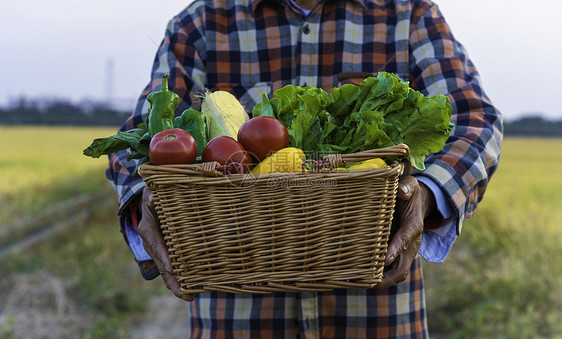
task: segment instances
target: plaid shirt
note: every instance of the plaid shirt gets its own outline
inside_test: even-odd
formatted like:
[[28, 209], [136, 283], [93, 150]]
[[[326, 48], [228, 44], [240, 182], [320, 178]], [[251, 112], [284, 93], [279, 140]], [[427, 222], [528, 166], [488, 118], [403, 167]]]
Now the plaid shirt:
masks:
[[[265, 91], [270, 97], [275, 90], [287, 84], [316, 86], [327, 90], [345, 83], [358, 83], [366, 77], [381, 71], [393, 72], [425, 95], [443, 94], [450, 97], [456, 127], [442, 152], [428, 156], [425, 170], [416, 174], [437, 183], [454, 210], [453, 226], [424, 232], [420, 254], [425, 256], [432, 254], [440, 261], [445, 258], [465, 219], [473, 214], [498, 163], [502, 134], [501, 113], [495, 108], [482, 90], [479, 75], [463, 48], [454, 38], [436, 5], [428, 0], [322, 0], [307, 16], [290, 0], [261, 0], [205, 1], [197, 0], [170, 21], [154, 62], [151, 81], [140, 96], [135, 112], [122, 128], [131, 128], [145, 119], [148, 111], [146, 96], [159, 87], [162, 76], [170, 72], [170, 86], [181, 98], [176, 114], [188, 108], [200, 108], [199, 94], [206, 88], [231, 91], [250, 111]], [[144, 187], [140, 178], [131, 176], [135, 163], [126, 161], [127, 151], [111, 154], [107, 175], [115, 187], [119, 203], [123, 233], [137, 260], [148, 260], [125, 205]], [[349, 298], [342, 298], [341, 306], [349, 312], [358, 310], [349, 308]], [[412, 289], [409, 301], [421, 302]], [[213, 296], [210, 303], [226, 302], [217, 296]], [[334, 319], [345, 321], [346, 312]], [[340, 293], [355, 295], [351, 290]], [[362, 304], [372, 299], [362, 298]]]
[[190, 338], [321, 338], [325, 339], [348, 338], [428, 338], [421, 266], [419, 255], [414, 261], [406, 281], [388, 289], [351, 290], [337, 289], [332, 292], [275, 293], [264, 295], [217, 293], [204, 293], [196, 295], [195, 300], [189, 305], [190, 323]]

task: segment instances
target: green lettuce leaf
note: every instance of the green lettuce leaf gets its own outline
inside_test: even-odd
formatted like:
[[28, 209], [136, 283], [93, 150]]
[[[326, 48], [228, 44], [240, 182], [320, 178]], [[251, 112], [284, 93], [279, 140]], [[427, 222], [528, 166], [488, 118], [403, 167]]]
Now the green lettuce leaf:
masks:
[[[262, 116], [276, 117], [273, 107], [266, 93], [262, 93], [261, 98], [262, 98], [262, 102], [256, 104], [253, 110], [253, 114], [258, 114]], [[252, 117], [258, 116], [256, 115], [252, 115]]]
[[427, 154], [438, 152], [443, 148], [454, 126], [451, 120], [452, 110], [447, 96], [426, 97], [421, 93], [410, 88], [408, 82], [401, 81], [395, 74], [381, 72], [375, 77], [368, 77], [358, 85], [348, 84], [332, 89], [330, 94], [318, 88], [288, 85], [274, 92], [274, 98], [268, 99], [266, 95], [262, 96], [262, 102], [254, 107], [253, 116], [265, 115], [277, 117], [287, 128], [290, 136], [290, 145], [302, 149], [308, 154], [315, 154], [318, 159], [327, 152], [352, 153], [404, 143], [410, 147], [410, 154], [408, 159], [414, 167], [421, 170], [425, 168], [424, 163]]
[[310, 147], [322, 139], [322, 135], [326, 129], [331, 129], [333, 123], [325, 111], [326, 106], [332, 103], [333, 99], [331, 95], [321, 89], [308, 86], [304, 87], [288, 85], [274, 92], [276, 98], [269, 100], [266, 96], [262, 96], [262, 102], [254, 107], [252, 114], [253, 117], [262, 115], [273, 116], [280, 120], [287, 128], [290, 138], [290, 145], [301, 149]]

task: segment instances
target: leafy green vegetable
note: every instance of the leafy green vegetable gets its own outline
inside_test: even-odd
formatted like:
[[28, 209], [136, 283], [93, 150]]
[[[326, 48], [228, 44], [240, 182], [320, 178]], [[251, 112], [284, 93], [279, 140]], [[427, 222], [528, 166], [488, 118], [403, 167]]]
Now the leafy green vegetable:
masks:
[[138, 168], [143, 164], [149, 161], [149, 146], [151, 138], [148, 129], [146, 128], [146, 124], [139, 124], [137, 128], [125, 131], [119, 131], [116, 135], [105, 138], [94, 139], [90, 146], [83, 151], [83, 154], [94, 158], [98, 158], [102, 155], [106, 155], [127, 149], [131, 152], [126, 160], [139, 159], [133, 173], [133, 175], [137, 173]]
[[333, 99], [331, 95], [321, 89], [310, 86], [302, 87], [288, 85], [274, 92], [276, 97], [271, 100], [267, 100], [267, 96], [263, 97], [262, 104], [252, 111], [260, 113], [255, 115], [270, 115], [272, 110], [275, 117], [279, 119], [288, 129], [291, 145], [300, 149], [313, 146], [318, 141], [327, 136], [322, 132], [327, 128], [332, 128], [329, 113], [324, 110], [329, 104], [333, 103]]
[[102, 155], [106, 155], [130, 148], [134, 149], [134, 151], [140, 155], [148, 156], [148, 145], [150, 141], [146, 142], [146, 138], [142, 139], [148, 131], [141, 128], [136, 128], [124, 132], [120, 131], [115, 135], [105, 138], [98, 138], [93, 141], [90, 146], [86, 148], [83, 152], [84, 155], [94, 158], [98, 158]]
[[262, 93], [261, 98], [262, 96], [262, 102], [255, 105], [255, 110], [260, 112], [260, 115], [264, 116], [275, 117], [276, 117], [275, 113], [274, 113], [272, 105], [268, 98], [267, 94], [266, 93]]
[[253, 116], [265, 115], [277, 117], [287, 128], [290, 136], [290, 146], [298, 147], [308, 153], [312, 152], [319, 157], [327, 152], [352, 153], [404, 143], [410, 147], [409, 160], [416, 169], [424, 169], [425, 158], [428, 154], [440, 151], [444, 146], [454, 126], [450, 119], [452, 111], [448, 97], [442, 95], [431, 97], [427, 97], [409, 87], [409, 83], [402, 81], [392, 73], [381, 72], [375, 77], [366, 78], [360, 85], [346, 84], [339, 88], [333, 88], [331, 94], [317, 88], [288, 85], [276, 91], [272, 100], [262, 95], [262, 103], [256, 105], [253, 110]]

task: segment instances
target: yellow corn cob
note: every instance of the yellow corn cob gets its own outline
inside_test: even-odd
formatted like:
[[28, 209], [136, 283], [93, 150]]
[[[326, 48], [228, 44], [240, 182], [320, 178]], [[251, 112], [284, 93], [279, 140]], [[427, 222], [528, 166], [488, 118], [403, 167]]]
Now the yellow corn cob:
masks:
[[249, 117], [244, 108], [234, 95], [225, 91], [217, 91], [213, 92], [207, 91], [203, 99], [201, 111], [205, 114], [209, 133], [209, 140], [220, 135], [227, 135], [237, 140], [238, 130], [243, 123], [249, 119]]

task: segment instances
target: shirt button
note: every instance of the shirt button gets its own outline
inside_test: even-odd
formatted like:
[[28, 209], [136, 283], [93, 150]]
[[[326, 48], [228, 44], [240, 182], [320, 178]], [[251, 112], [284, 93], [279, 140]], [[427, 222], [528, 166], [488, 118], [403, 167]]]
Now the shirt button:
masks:
[[305, 34], [309, 34], [310, 33], [310, 29], [308, 24], [307, 24], [302, 28], [302, 32]]

